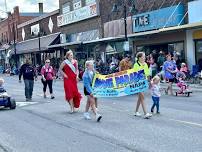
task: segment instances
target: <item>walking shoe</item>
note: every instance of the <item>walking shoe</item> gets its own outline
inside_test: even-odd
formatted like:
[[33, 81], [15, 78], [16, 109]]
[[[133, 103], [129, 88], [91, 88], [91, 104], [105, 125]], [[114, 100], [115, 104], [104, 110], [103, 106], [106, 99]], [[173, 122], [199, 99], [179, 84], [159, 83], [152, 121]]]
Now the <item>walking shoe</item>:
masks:
[[155, 113], [158, 114], [160, 114], [160, 112]]
[[86, 120], [90, 120], [91, 118], [89, 113], [87, 112], [84, 113], [84, 117]]
[[153, 113], [153, 109], [151, 109], [151, 113]]
[[134, 116], [140, 117], [141, 115], [141, 113], [137, 112], [136, 113], [135, 111]]
[[44, 98], [47, 98], [46, 94], [45, 96], [44, 94]]
[[74, 108], [74, 112], [79, 112], [79, 108]]
[[27, 98], [26, 97], [26, 101], [29, 101], [31, 99]]
[[152, 115], [152, 114], [148, 113], [144, 115], [144, 119], [148, 119], [153, 116]]
[[56, 97], [52, 96], [51, 95], [51, 99], [54, 99]]
[[101, 119], [102, 117], [100, 114], [96, 114], [96, 119], [98, 123]]

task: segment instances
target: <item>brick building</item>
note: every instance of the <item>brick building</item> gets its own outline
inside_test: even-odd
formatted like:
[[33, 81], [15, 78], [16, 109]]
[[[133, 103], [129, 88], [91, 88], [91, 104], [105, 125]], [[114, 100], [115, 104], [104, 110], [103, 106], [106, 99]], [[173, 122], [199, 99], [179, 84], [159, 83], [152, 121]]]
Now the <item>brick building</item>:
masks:
[[43, 64], [44, 60], [47, 58], [51, 59], [55, 57], [55, 59], [60, 57], [60, 51], [56, 49], [48, 49], [48, 45], [60, 43], [60, 31], [57, 25], [57, 17], [59, 14], [59, 10], [55, 10], [55, 11], [48, 13], [43, 14], [45, 15], [40, 16], [28, 21], [18, 25], [17, 27], [18, 29], [18, 33], [19, 37], [18, 38], [18, 42], [16, 47], [18, 56], [19, 56], [19, 62], [20, 66], [23, 62], [24, 58], [28, 58], [32, 59], [33, 64], [39, 64], [39, 65]]
[[[137, 37], [134, 36], [133, 25], [133, 19], [134, 15], [135, 15], [162, 9], [171, 6], [178, 6], [179, 3], [184, 6], [184, 14], [187, 9], [187, 0], [164, 1], [160, 0], [149, 1], [147, 0], [124, 0], [124, 4], [122, 0], [59, 0], [60, 14], [58, 17], [58, 24], [61, 30], [61, 43], [63, 44], [52, 46], [53, 47], [58, 47], [66, 49], [72, 49], [76, 54], [77, 58], [81, 58], [85, 59], [91, 57], [97, 58], [101, 58], [105, 61], [111, 58], [112, 55], [117, 54], [123, 55], [125, 51], [136, 52], [138, 48], [136, 47], [142, 47], [141, 43], [136, 44], [133, 40]], [[127, 33], [129, 38], [129, 42], [125, 42], [124, 36], [125, 34], [123, 16], [124, 18], [124, 5], [126, 6], [127, 26]], [[182, 32], [178, 34], [182, 37], [174, 40], [184, 40], [185, 34]], [[116, 6], [118, 11], [114, 12], [111, 10]], [[185, 16], [185, 24], [187, 21], [187, 16]], [[176, 34], [176, 33], [169, 37], [172, 38]], [[82, 15], [82, 13], [89, 15]], [[137, 31], [139, 32], [145, 32], [144, 31]], [[76, 13], [77, 17], [74, 16]]]
[[[12, 45], [14, 41], [14, 36], [16, 40], [17, 43], [19, 36], [17, 32], [17, 25], [27, 21], [36, 17], [40, 15], [40, 13], [21, 13], [18, 6], [17, 6], [13, 9], [13, 13], [8, 13], [8, 17], [0, 21], [0, 58], [1, 66], [2, 64], [4, 68], [6, 63], [7, 65], [8, 63], [8, 59], [6, 59], [7, 54], [8, 56], [8, 51], [11, 46], [12, 48]], [[13, 32], [14, 31], [16, 32]]]

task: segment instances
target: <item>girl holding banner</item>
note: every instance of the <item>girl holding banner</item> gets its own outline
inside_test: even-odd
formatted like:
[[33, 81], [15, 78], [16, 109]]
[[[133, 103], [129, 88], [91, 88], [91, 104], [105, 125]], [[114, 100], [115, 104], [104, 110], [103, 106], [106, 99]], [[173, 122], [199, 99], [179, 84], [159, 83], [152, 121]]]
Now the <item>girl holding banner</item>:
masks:
[[71, 111], [69, 112], [71, 113], [75, 112], [75, 108], [79, 108], [80, 106], [81, 95], [78, 90], [77, 83], [79, 79], [78, 76], [78, 64], [77, 60], [73, 59], [73, 52], [71, 50], [66, 53], [66, 60], [63, 61], [60, 67], [60, 71], [61, 73], [64, 77], [64, 87], [66, 100], [67, 100], [70, 106]]
[[[145, 61], [145, 53], [143, 52], [138, 52], [136, 56], [137, 60], [137, 61], [134, 65], [134, 70], [137, 71], [144, 70], [145, 76], [145, 77], [149, 78], [150, 73], [147, 63]], [[141, 116], [141, 115], [138, 111], [141, 103], [143, 110], [144, 114], [144, 118], [147, 119], [151, 117], [153, 115], [151, 114], [146, 112], [146, 108], [144, 100], [144, 93], [142, 92], [141, 91], [138, 95], [138, 99], [136, 107], [136, 110], [134, 115], [137, 116]]]
[[84, 93], [87, 97], [86, 109], [85, 110], [84, 117], [86, 120], [90, 120], [91, 118], [89, 112], [88, 112], [90, 107], [91, 107], [93, 112], [95, 115], [97, 121], [98, 123], [101, 119], [103, 117], [99, 114], [98, 114], [96, 106], [96, 99], [93, 95], [93, 91], [92, 86], [93, 78], [95, 73], [94, 72], [94, 65], [92, 61], [86, 61], [86, 69], [83, 75], [84, 89]]

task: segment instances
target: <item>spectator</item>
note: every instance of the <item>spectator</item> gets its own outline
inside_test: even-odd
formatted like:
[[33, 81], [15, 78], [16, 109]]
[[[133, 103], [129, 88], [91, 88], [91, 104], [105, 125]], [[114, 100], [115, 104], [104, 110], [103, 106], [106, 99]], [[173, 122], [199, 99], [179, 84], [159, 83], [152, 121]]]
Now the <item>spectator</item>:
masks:
[[131, 56], [128, 54], [126, 54], [125, 58], [121, 60], [121, 62], [119, 64], [119, 71], [122, 71], [127, 70], [132, 68], [132, 64], [130, 60], [131, 60]]

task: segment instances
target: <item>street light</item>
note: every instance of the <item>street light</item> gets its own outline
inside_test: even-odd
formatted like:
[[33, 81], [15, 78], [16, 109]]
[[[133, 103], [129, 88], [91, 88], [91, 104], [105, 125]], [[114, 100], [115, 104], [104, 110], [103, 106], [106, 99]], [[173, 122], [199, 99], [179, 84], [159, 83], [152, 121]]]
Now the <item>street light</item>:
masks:
[[[127, 14], [128, 16], [127, 11], [127, 5], [125, 0], [122, 2], [124, 3], [118, 4], [114, 3], [113, 6], [111, 13], [117, 13], [121, 11], [123, 8], [124, 14], [124, 22], [125, 36], [125, 41], [128, 41], [127, 30]], [[133, 5], [129, 7], [129, 13], [134, 14], [137, 12], [137, 8], [136, 10], [134, 3]]]

